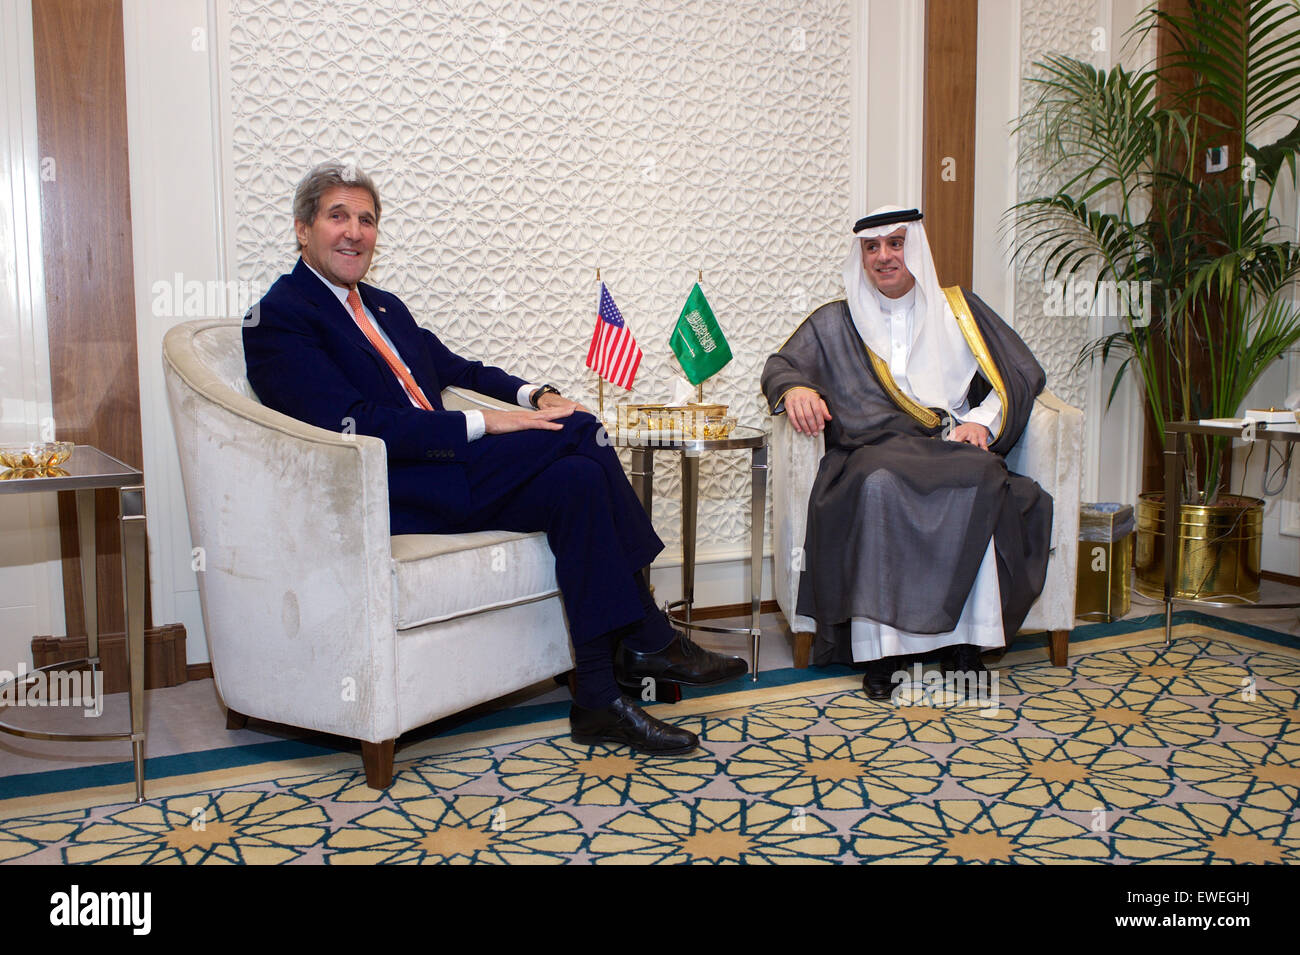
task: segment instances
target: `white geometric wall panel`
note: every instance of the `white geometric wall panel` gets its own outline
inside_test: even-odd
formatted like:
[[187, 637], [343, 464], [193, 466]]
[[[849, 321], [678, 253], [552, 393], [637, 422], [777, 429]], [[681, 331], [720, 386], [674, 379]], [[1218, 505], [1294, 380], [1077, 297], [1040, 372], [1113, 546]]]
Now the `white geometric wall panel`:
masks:
[[[401, 296], [419, 320], [454, 349], [595, 402], [596, 383], [583, 364], [594, 321], [597, 267], [646, 354], [633, 391], [606, 394], [612, 400], [667, 400], [678, 368], [666, 341], [697, 273], [736, 357], [706, 388], [706, 400], [727, 402], [743, 424], [768, 426], [757, 382], [763, 363], [811, 309], [842, 294], [837, 274], [849, 224], [850, 12], [847, 0], [690, 0], [672, 3], [395, 0], [385, 3], [230, 0], [229, 48], [237, 278], [267, 285], [294, 262], [291, 190], [308, 166], [331, 157], [358, 163], [376, 179], [383, 202], [379, 244], [369, 280]], [[748, 540], [748, 455], [708, 456], [701, 470], [700, 547], [744, 545]], [[655, 523], [671, 550], [678, 540], [680, 490], [676, 465], [660, 454]]]
[[[1088, 335], [1087, 318], [1078, 316], [1052, 316], [1046, 314], [1044, 286], [1037, 263], [1026, 263], [1017, 267], [1015, 326], [1046, 371], [1048, 387], [1067, 403], [1085, 409], [1085, 414], [1098, 413], [1100, 409], [1086, 408], [1086, 369], [1074, 370], [1073, 366]], [[1027, 109], [1037, 92], [1030, 78], [1038, 72], [1033, 64], [1050, 53], [1074, 56], [1105, 68], [1109, 62], [1109, 52], [1094, 49], [1095, 30], [1100, 28], [1097, 0], [1038, 0], [1021, 3], [1021, 106]], [[1036, 194], [1042, 172], [1035, 162], [1022, 162], [1019, 169], [1019, 196], [1021, 200]], [[1106, 36], [1106, 47], [1112, 39]]]

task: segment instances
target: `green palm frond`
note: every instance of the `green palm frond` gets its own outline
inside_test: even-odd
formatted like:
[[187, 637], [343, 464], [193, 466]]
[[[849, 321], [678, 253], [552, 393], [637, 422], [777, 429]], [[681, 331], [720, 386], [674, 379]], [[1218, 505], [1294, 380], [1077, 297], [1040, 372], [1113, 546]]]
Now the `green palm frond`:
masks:
[[1173, 41], [1160, 68], [1188, 71], [1193, 79], [1179, 99], [1189, 111], [1211, 115], [1201, 100], [1215, 104], [1230, 117], [1230, 124], [1248, 139], [1255, 131], [1281, 117], [1295, 118], [1296, 103], [1300, 102], [1300, 7], [1274, 0], [1190, 0], [1186, 5], [1154, 6], [1148, 9], [1138, 27], [1141, 33], [1161, 28], [1169, 32]]
[[[1160, 59], [1144, 69], [1102, 68], [1075, 58], [1052, 54], [1037, 64], [1027, 108], [1017, 123], [1022, 159], [1041, 172], [1040, 193], [1013, 206], [1016, 261], [1032, 261], [1045, 280], [1143, 282], [1153, 295], [1149, 324], [1128, 320], [1122, 330], [1091, 341], [1080, 351], [1076, 367], [1098, 360], [1118, 362], [1106, 406], [1126, 374], [1139, 374], [1161, 439], [1165, 420], [1234, 415], [1269, 363], [1300, 343], [1300, 313], [1292, 299], [1300, 268], [1300, 247], [1285, 235], [1270, 207], [1285, 172], [1295, 184], [1300, 151], [1300, 4], [1266, 0], [1190, 0], [1148, 9], [1137, 22], [1136, 37], [1161, 30]], [[1211, 442], [1183, 480], [1189, 501], [1217, 489], [1223, 448]], [[1223, 173], [1207, 174], [1203, 167], [1207, 146], [1228, 145], [1231, 164]]]
[[1288, 169], [1294, 182], [1297, 172], [1297, 153], [1300, 149], [1300, 121], [1297, 121], [1291, 131], [1273, 143], [1258, 147], [1247, 142], [1246, 154], [1256, 162], [1257, 175], [1261, 181], [1270, 186], [1275, 185], [1284, 164]]
[[1019, 220], [1022, 231], [1015, 247], [1015, 254], [1021, 254], [1031, 246], [1043, 254], [1043, 275], [1054, 279], [1076, 274], [1086, 267], [1094, 267], [1101, 279], [1113, 275], [1117, 280], [1129, 277], [1122, 263], [1130, 256], [1136, 242], [1140, 241], [1120, 216], [1089, 208], [1086, 203], [1063, 193], [1021, 202], [1015, 207], [1021, 214]]
[[1131, 196], [1155, 146], [1160, 125], [1168, 120], [1157, 107], [1154, 75], [1129, 72], [1120, 67], [1101, 71], [1091, 64], [1058, 54], [1040, 62], [1041, 73], [1031, 78], [1035, 91], [1035, 105], [1023, 115], [1017, 132], [1027, 135], [1038, 157], [1046, 160], [1045, 173], [1055, 176], [1068, 167], [1069, 171], [1059, 189], [1070, 193], [1078, 183], [1088, 183], [1088, 194], [1114, 186]]

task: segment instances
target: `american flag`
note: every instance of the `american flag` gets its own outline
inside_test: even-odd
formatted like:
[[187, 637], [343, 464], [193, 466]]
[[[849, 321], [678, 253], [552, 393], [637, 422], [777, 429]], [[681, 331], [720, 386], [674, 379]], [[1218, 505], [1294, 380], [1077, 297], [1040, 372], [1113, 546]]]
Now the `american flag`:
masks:
[[602, 282], [596, 324], [585, 364], [606, 380], [625, 389], [630, 389], [642, 358], [642, 353], [607, 289]]

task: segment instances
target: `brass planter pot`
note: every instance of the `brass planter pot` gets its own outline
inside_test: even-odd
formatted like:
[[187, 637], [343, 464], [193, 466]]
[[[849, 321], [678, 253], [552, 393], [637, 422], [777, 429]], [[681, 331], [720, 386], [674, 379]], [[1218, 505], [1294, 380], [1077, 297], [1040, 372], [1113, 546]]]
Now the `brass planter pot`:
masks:
[[[1180, 510], [1180, 557], [1175, 582], [1175, 597], [1186, 599], [1244, 601], [1257, 600], [1259, 595], [1263, 500], [1251, 497], [1224, 496], [1218, 505], [1183, 505]], [[1137, 590], [1145, 596], [1164, 600], [1166, 542], [1164, 493], [1148, 493], [1139, 495], [1135, 563]]]

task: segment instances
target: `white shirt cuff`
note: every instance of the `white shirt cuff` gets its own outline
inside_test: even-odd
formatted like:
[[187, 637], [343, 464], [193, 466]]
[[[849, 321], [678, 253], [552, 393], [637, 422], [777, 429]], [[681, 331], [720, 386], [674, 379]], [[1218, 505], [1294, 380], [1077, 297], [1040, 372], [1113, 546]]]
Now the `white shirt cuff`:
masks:
[[485, 421], [483, 413], [478, 410], [467, 410], [463, 412], [466, 418], [467, 440], [470, 442], [476, 441], [485, 434]]
[[541, 386], [534, 384], [527, 384], [519, 388], [517, 395], [517, 404], [523, 407], [532, 409], [532, 405], [530, 399], [531, 394]]
[[1002, 418], [1002, 408], [1000, 399], [996, 392], [991, 391], [984, 401], [977, 407], [969, 410], [963, 414], [954, 413], [954, 417], [961, 423], [975, 423], [985, 426], [989, 431], [991, 438], [996, 436], [1000, 427]]

